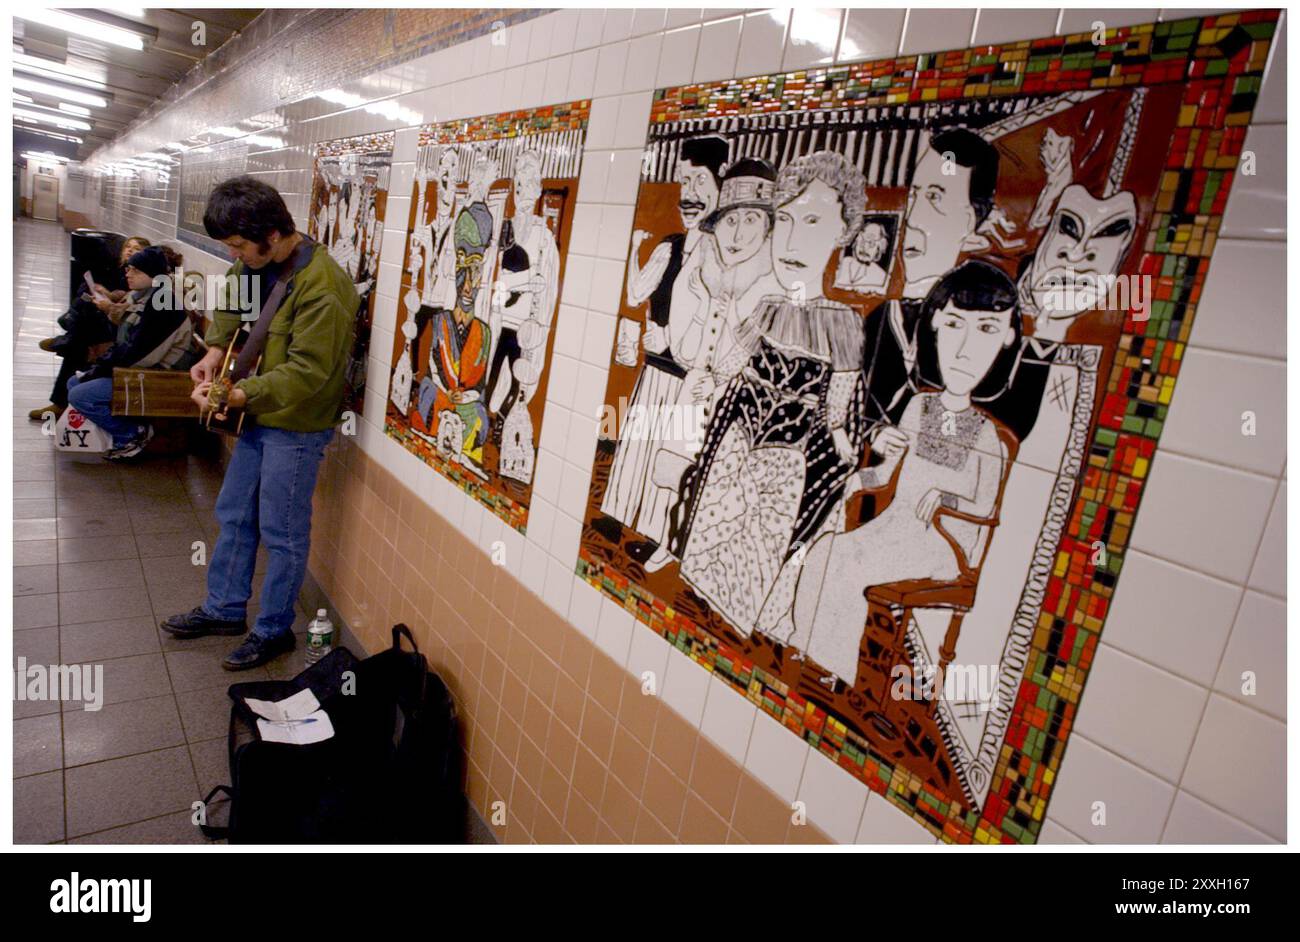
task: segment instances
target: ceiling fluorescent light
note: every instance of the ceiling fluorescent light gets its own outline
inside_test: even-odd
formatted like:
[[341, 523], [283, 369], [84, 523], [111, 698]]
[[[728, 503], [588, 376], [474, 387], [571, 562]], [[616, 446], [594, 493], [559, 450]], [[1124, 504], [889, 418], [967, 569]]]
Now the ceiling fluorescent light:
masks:
[[61, 127], [88, 131], [92, 129], [92, 125], [88, 123], [74, 118], [57, 115], [43, 114], [38, 112], [16, 108], [13, 112], [15, 116], [46, 123], [54, 124]]
[[23, 53], [15, 53], [13, 57], [14, 70], [35, 74], [40, 77], [58, 80], [94, 89], [106, 89], [106, 82], [104, 76], [60, 62]]
[[85, 140], [78, 136], [63, 134], [57, 132], [44, 130], [39, 128], [25, 126], [20, 128], [23, 132], [42, 136], [53, 139], [80, 144]]
[[76, 35], [138, 51], [143, 50], [145, 42], [139, 33], [123, 28], [110, 25], [101, 21], [74, 15], [62, 11], [37, 9], [24, 12], [15, 11], [13, 16], [35, 23]]
[[80, 104], [103, 108], [108, 107], [108, 101], [103, 97], [63, 86], [15, 75], [13, 82], [14, 88], [48, 95]]
[[67, 113], [84, 117], [91, 117], [91, 112], [88, 108], [63, 102], [60, 102], [58, 106], [59, 110]]

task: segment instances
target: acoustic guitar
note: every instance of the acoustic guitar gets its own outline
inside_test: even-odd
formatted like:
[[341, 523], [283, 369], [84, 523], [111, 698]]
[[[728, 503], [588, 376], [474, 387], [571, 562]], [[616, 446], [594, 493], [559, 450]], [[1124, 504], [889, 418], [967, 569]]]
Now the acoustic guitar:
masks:
[[[207, 395], [207, 408], [203, 410], [201, 421], [206, 429], [237, 437], [243, 430], [245, 411], [242, 407], [235, 408], [229, 406], [230, 393], [239, 379], [235, 374], [236, 362], [251, 332], [242, 325], [233, 335], [225, 353], [220, 369], [214, 378]], [[249, 375], [255, 374], [262, 360], [259, 353]]]
[[232, 409], [229, 405], [229, 398], [236, 383], [257, 373], [270, 324], [296, 275], [307, 266], [317, 243], [304, 235], [294, 251], [286, 271], [280, 274], [264, 303], [257, 319], [251, 327], [245, 322], [234, 332], [223, 358], [222, 364], [209, 389], [206, 408], [201, 419], [205, 428], [237, 437], [244, 429], [245, 408]]

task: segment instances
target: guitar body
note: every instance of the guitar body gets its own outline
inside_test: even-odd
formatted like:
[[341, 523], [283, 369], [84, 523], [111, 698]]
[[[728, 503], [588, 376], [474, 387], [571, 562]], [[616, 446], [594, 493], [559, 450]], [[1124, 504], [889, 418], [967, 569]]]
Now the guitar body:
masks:
[[[201, 419], [205, 429], [237, 437], [242, 431], [245, 417], [245, 409], [228, 407], [228, 399], [234, 384], [233, 374], [236, 361], [249, 335], [249, 331], [242, 326], [233, 336], [223, 358], [222, 365], [209, 390], [207, 408], [203, 410]], [[251, 372], [255, 373], [261, 359], [260, 355]]]

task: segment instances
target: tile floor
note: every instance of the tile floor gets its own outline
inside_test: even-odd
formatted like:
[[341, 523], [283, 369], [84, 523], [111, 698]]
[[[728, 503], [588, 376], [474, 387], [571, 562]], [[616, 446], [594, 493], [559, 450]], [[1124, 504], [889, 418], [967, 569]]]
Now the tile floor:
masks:
[[[220, 660], [238, 639], [211, 638], [179, 643], [159, 631], [158, 620], [202, 601], [206, 570], [191, 563], [194, 541], [203, 541], [210, 552], [218, 532], [211, 512], [222, 478], [215, 458], [151, 453], [138, 463], [119, 467], [97, 458], [62, 455], [26, 412], [46, 403], [57, 368], [56, 356], [38, 350], [38, 340], [56, 333], [55, 319], [68, 307], [69, 239], [59, 224], [22, 219], [14, 222], [14, 535], [14, 658], [25, 657], [28, 665], [84, 664], [103, 665], [103, 708], [88, 712], [80, 702], [14, 701], [14, 840], [18, 843], [169, 843], [205, 841], [191, 821], [191, 804], [228, 777], [225, 736], [229, 713], [226, 689], [231, 682], [291, 676], [301, 669], [306, 615], [299, 614], [299, 647], [261, 668], [235, 675], [221, 669]], [[253, 619], [264, 566], [259, 560], [249, 615]]]

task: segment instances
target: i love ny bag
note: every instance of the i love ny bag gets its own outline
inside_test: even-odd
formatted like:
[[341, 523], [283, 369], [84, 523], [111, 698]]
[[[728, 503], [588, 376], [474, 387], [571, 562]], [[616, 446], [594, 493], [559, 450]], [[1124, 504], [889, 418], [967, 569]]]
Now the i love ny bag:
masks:
[[67, 406], [59, 417], [55, 426], [55, 446], [58, 451], [91, 455], [104, 453], [113, 447], [111, 435], [99, 427], [72, 406]]

